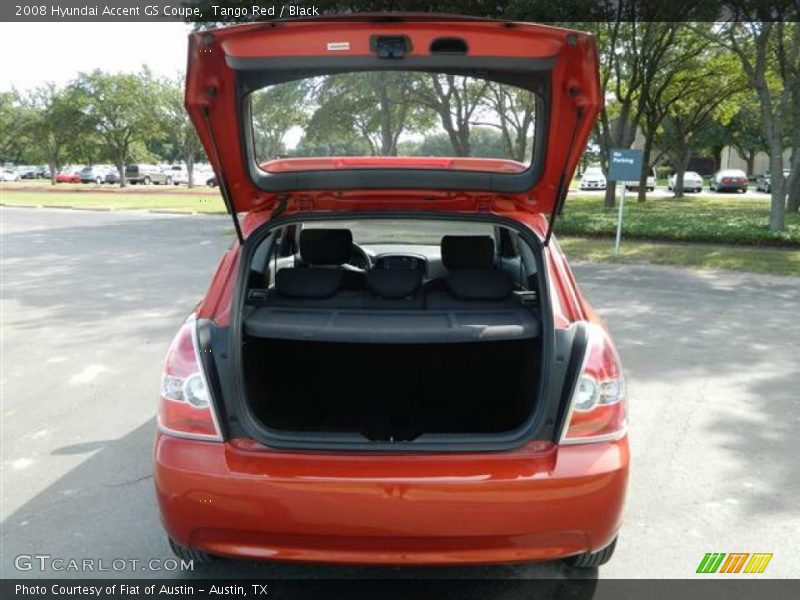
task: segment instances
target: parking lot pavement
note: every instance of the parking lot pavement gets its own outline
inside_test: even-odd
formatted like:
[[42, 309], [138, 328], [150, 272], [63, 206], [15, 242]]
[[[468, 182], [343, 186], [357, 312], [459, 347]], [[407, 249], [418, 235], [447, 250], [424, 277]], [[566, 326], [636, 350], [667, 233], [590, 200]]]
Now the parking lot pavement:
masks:
[[[2, 231], [2, 517], [0, 577], [38, 577], [41, 572], [15, 570], [16, 555], [43, 554], [70, 559], [151, 559], [171, 556], [159, 524], [153, 491], [151, 459], [155, 404], [163, 354], [179, 323], [203, 293], [222, 250], [231, 242], [230, 224], [225, 218], [0, 208]], [[796, 576], [794, 532], [800, 530], [796, 500], [800, 492], [800, 463], [796, 459], [796, 439], [800, 424], [797, 402], [800, 279], [686, 271], [653, 267], [580, 264], [575, 269], [584, 293], [607, 320], [619, 347], [628, 377], [633, 462], [626, 518], [614, 560], [589, 577], [691, 577], [705, 552], [774, 552], [765, 576]], [[506, 578], [575, 576], [556, 563], [464, 569], [370, 569], [272, 565], [220, 560], [206, 570], [180, 573], [148, 570], [105, 572], [101, 576], [248, 577], [457, 576]], [[78, 578], [92, 573], [49, 572]]]

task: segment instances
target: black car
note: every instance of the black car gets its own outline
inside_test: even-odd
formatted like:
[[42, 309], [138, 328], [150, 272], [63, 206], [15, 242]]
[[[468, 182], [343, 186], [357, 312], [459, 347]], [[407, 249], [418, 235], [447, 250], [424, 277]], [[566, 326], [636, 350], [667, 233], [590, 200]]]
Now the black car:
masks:
[[116, 170], [112, 170], [107, 172], [103, 181], [104, 183], [109, 184], [120, 184], [120, 179], [119, 172]]

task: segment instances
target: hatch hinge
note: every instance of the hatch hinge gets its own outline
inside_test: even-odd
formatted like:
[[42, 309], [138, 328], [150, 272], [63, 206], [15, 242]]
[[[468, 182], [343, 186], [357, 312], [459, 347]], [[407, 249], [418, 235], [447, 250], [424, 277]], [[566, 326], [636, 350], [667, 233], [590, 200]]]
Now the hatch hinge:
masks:
[[222, 168], [215, 135], [210, 119], [210, 112], [207, 106], [203, 110], [204, 121], [210, 137], [211, 147], [214, 156], [213, 158], [219, 172], [216, 173], [221, 194], [228, 213], [231, 217], [233, 222], [235, 232], [240, 245], [244, 243], [244, 239], [238, 218]]
[[575, 140], [580, 123], [584, 114], [584, 108], [580, 106], [576, 108], [576, 115], [572, 130], [570, 137], [569, 149], [566, 156], [564, 166], [561, 174], [556, 192], [556, 198], [549, 218], [548, 227], [544, 239], [544, 245], [548, 246], [551, 239], [557, 217], [560, 213], [566, 198], [569, 188], [568, 174], [567, 170], [572, 159], [575, 149]]

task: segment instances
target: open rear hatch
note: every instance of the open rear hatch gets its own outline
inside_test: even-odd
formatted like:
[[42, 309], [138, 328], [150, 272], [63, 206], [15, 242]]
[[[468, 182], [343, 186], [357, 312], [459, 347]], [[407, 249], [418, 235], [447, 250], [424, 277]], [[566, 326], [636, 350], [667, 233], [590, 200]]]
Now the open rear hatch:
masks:
[[[273, 447], [447, 451], [512, 448], [532, 439], [555, 440], [565, 413], [564, 384], [584, 338], [579, 326], [554, 330], [544, 251], [551, 231], [534, 233], [535, 215], [549, 215], [551, 227], [601, 104], [595, 41], [589, 34], [546, 26], [483, 20], [393, 16], [372, 18], [258, 23], [191, 34], [185, 102], [214, 169], [243, 246], [229, 329], [201, 320], [201, 336], [216, 350], [203, 359], [232, 383], [221, 386], [228, 435], [250, 437]], [[393, 217], [475, 221], [511, 232], [526, 249], [515, 263], [498, 237], [485, 264], [482, 242], [464, 266], [447, 266], [442, 291], [426, 280], [403, 297], [364, 285], [355, 304], [349, 304], [338, 274], [343, 262], [310, 262], [297, 234], [301, 225], [315, 220], [376, 219]], [[496, 271], [515, 283], [502, 293], [487, 296], [482, 278]], [[252, 266], [264, 248], [274, 262], [254, 271]], [[244, 211], [252, 216], [242, 230], [236, 214]], [[316, 269], [321, 279], [310, 285], [304, 277]], [[418, 306], [394, 302], [418, 297]], [[282, 129], [274, 127], [282, 114], [288, 121]], [[468, 294], [455, 290], [467, 280]], [[340, 104], [325, 104], [332, 94]]]
[[[213, 166], [232, 213], [275, 209], [285, 197], [287, 210], [385, 209], [385, 194], [391, 190], [393, 206], [404, 200], [410, 209], [437, 210], [435, 199], [440, 199], [443, 210], [470, 210], [489, 201], [495, 211], [519, 210], [552, 215], [566, 192], [566, 184], [590, 135], [602, 101], [595, 41], [590, 34], [547, 26], [498, 21], [392, 15], [361, 19], [341, 18], [256, 23], [190, 34], [186, 105]], [[259, 156], [252, 111], [257, 93], [301, 80], [310, 81], [356, 73], [373, 73], [387, 77], [382, 89], [396, 90], [400, 74], [427, 74], [445, 77], [428, 107], [441, 117], [442, 106], [435, 101], [447, 97], [453, 101], [451, 123], [443, 127], [457, 146], [464, 129], [457, 128], [476, 116], [459, 103], [470, 98], [468, 90], [458, 98], [458, 85], [468, 79], [500, 86], [495, 122], [483, 125], [502, 134], [518, 133], [507, 105], [518, 89], [536, 96], [534, 141], [522, 155], [500, 152], [502, 159], [474, 158], [464, 146], [448, 157], [432, 157], [436, 149], [426, 148], [414, 159], [400, 157], [396, 147], [372, 148], [371, 157], [302, 155]], [[357, 103], [320, 117], [318, 125], [347, 119], [364, 108]], [[263, 98], [275, 106], [304, 104], [308, 99], [277, 91], [274, 97]], [[366, 190], [381, 190], [381, 194], [364, 194]]]

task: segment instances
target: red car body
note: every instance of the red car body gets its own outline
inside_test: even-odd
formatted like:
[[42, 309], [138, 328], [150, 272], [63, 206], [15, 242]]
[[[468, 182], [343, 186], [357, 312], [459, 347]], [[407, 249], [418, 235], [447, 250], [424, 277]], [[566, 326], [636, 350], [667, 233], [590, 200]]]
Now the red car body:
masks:
[[56, 183], [80, 183], [80, 179], [79, 170], [72, 170], [68, 171], [60, 171], [56, 176]]
[[[594, 38], [586, 34], [543, 26], [471, 20], [449, 22], [409, 17], [396, 20], [288, 22], [271, 27], [258, 23], [191, 35], [186, 104], [217, 173], [223, 173], [234, 211], [245, 214], [241, 226], [245, 240], [280, 209], [286, 214], [323, 211], [403, 210], [474, 214], [479, 210], [514, 220], [544, 242], [564, 174], [571, 174], [588, 138], [601, 102]], [[181, 435], [161, 426], [155, 443], [155, 482], [164, 528], [176, 545], [217, 555], [272, 560], [362, 564], [441, 564], [514, 562], [563, 558], [597, 552], [613, 543], [620, 527], [627, 485], [629, 458], [623, 406], [616, 432], [588, 443], [567, 443], [563, 439], [537, 440], [503, 452], [403, 453], [306, 451], [272, 448], [247, 437], [213, 437], [198, 426], [197, 435]], [[550, 123], [545, 160], [535, 186], [522, 192], [497, 194], [465, 190], [456, 194], [440, 189], [333, 190], [301, 189], [283, 196], [257, 186], [246, 169], [234, 89], [234, 58], [314, 56], [331, 40], [349, 39], [348, 55], [370, 54], [370, 36], [403, 32], [416, 52], [423, 53], [434, 36], [458, 34], [468, 41], [471, 56], [518, 58], [553, 57]], [[557, 244], [550, 240], [544, 252], [555, 329], [565, 329], [580, 321], [604, 326], [579, 291], [568, 263]], [[458, 169], [457, 159], [354, 158], [350, 159], [283, 159], [261, 166], [266, 172], [379, 168], [412, 169]], [[230, 322], [242, 246], [236, 243], [225, 253], [195, 316], [224, 326]], [[514, 161], [493, 161], [486, 169], [514, 173], [521, 169]], [[218, 417], [212, 408], [207, 422], [212, 431]]]

